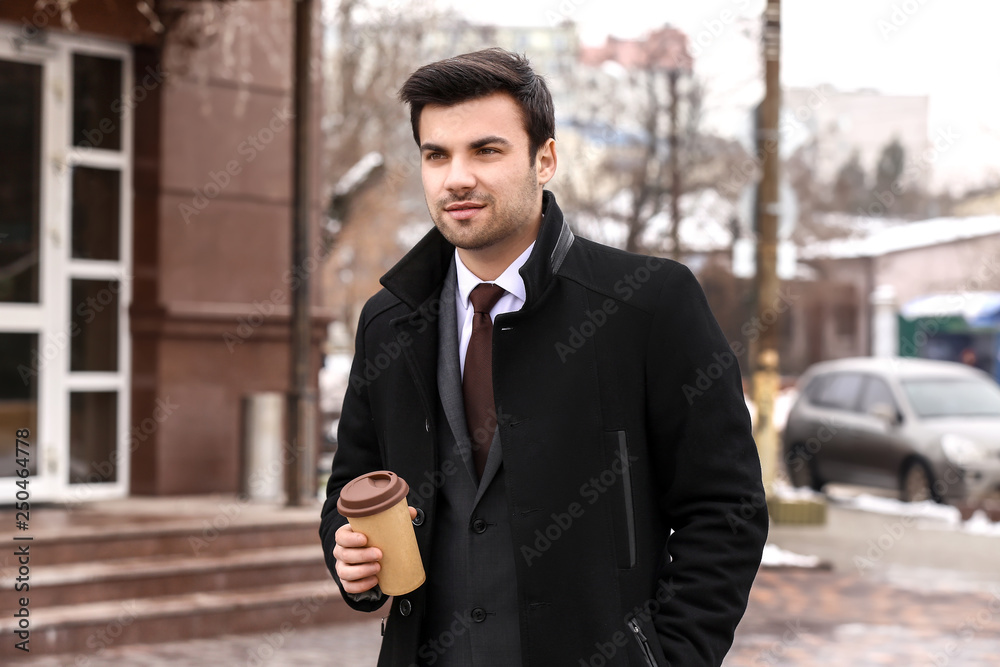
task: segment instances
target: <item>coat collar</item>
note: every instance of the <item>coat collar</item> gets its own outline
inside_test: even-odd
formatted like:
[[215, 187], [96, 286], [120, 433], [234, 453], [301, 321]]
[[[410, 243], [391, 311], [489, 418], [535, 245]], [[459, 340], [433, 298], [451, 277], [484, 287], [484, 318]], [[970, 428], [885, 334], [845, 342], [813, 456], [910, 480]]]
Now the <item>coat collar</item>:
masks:
[[[413, 310], [438, 293], [454, 256], [454, 248], [435, 227], [428, 232], [409, 252], [380, 279], [381, 284], [391, 293]], [[543, 191], [543, 219], [535, 245], [527, 261], [520, 271], [525, 283], [526, 297], [526, 306], [530, 306], [545, 289], [565, 257], [574, 238], [551, 192]]]

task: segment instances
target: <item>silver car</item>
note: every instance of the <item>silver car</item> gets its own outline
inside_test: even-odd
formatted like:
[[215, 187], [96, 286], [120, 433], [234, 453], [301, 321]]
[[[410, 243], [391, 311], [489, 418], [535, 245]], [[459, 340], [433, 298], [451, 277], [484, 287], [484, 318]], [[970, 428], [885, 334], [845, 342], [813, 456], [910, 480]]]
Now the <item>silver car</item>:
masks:
[[976, 369], [956, 363], [902, 358], [853, 358], [820, 363], [811, 367], [799, 380], [800, 395], [790, 412], [783, 436], [784, 458], [792, 484], [820, 490], [827, 481], [897, 489], [903, 501], [926, 500], [978, 503], [987, 498], [1000, 497], [1000, 388], [988, 375]]

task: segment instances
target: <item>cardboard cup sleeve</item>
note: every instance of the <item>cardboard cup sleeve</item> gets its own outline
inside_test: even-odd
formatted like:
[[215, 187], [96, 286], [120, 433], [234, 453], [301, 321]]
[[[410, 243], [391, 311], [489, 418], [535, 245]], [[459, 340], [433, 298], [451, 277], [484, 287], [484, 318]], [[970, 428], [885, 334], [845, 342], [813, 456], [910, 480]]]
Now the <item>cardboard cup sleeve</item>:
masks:
[[411, 592], [424, 583], [425, 575], [406, 499], [409, 489], [408, 484], [394, 473], [387, 471], [376, 471], [355, 478], [343, 487], [337, 505], [339, 513], [347, 518], [353, 530], [366, 535], [368, 539], [367, 545], [378, 547], [382, 552], [381, 568], [377, 576], [382, 592], [388, 595], [402, 595]]

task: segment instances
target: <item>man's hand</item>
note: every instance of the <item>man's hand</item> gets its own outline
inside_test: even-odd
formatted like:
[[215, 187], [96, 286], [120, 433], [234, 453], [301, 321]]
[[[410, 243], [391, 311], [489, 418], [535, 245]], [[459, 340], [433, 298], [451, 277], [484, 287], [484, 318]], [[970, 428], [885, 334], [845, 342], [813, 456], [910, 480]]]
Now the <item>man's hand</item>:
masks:
[[[358, 594], [372, 589], [378, 582], [377, 574], [381, 567], [379, 562], [384, 554], [376, 547], [367, 547], [367, 536], [353, 530], [349, 524], [345, 524], [336, 531], [335, 538], [336, 545], [333, 550], [333, 555], [336, 560], [336, 571], [346, 593]], [[411, 520], [416, 517], [416, 509], [409, 506]]]

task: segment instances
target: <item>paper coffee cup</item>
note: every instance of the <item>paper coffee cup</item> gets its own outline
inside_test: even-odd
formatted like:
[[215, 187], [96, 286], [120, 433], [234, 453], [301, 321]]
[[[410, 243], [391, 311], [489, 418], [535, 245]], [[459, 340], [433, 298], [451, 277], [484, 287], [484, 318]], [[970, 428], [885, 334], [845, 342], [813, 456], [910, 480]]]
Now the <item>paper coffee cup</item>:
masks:
[[346, 484], [341, 491], [337, 506], [339, 513], [347, 518], [353, 530], [368, 536], [367, 545], [377, 547], [382, 550], [381, 568], [377, 576], [382, 592], [388, 595], [401, 595], [411, 592], [424, 583], [425, 575], [406, 499], [409, 490], [408, 483], [390, 471], [376, 471], [358, 477]]

